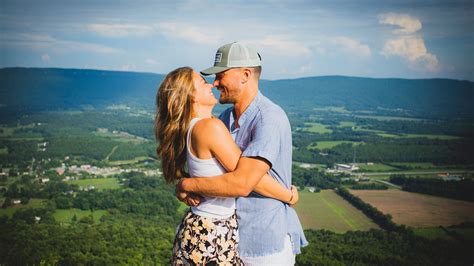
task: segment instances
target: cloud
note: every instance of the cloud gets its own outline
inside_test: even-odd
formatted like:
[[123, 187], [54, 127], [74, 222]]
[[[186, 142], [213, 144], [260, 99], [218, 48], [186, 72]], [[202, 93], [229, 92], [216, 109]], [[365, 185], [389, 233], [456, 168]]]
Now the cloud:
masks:
[[41, 57], [42, 61], [45, 62], [50, 62], [50, 56], [47, 54], [43, 54]]
[[93, 43], [71, 41], [58, 39], [47, 35], [24, 33], [17, 33], [13, 34], [6, 34], [0, 35], [0, 43], [4, 46], [10, 46], [14, 48], [33, 49], [51, 49], [65, 51], [67, 52], [80, 50], [81, 51], [85, 51], [103, 54], [119, 53], [121, 50], [114, 48], [106, 46]]
[[201, 28], [188, 23], [172, 22], [164, 22], [158, 24], [158, 27], [163, 34], [167, 36], [172, 38], [176, 38], [188, 40], [195, 43], [202, 44], [210, 44], [215, 45], [220, 43], [220, 36], [222, 35], [217, 32], [206, 32], [204, 28]]
[[333, 37], [328, 39], [333, 43], [333, 44], [341, 46], [346, 50], [352, 54], [354, 54], [358, 56], [369, 56], [371, 55], [371, 51], [368, 45], [362, 44], [355, 40], [347, 37]]
[[405, 59], [410, 63], [412, 67], [420, 67], [431, 72], [438, 71], [440, 68], [437, 56], [429, 52], [425, 45], [424, 39], [416, 34], [416, 33], [422, 29], [422, 25], [421, 21], [406, 14], [387, 13], [379, 15], [379, 24], [395, 25], [401, 28], [393, 32], [398, 35], [397, 38], [386, 40], [383, 49], [381, 53], [387, 57], [392, 56], [399, 56]]
[[119, 38], [132, 36], [136, 36], [140, 37], [147, 36], [153, 33], [154, 29], [153, 27], [147, 25], [129, 24], [90, 24], [86, 27], [91, 31], [95, 33], [106, 37]]
[[377, 17], [379, 17], [379, 23], [382, 24], [393, 25], [398, 26], [401, 28], [399, 29], [394, 31], [395, 33], [400, 34], [409, 34], [414, 33], [420, 30], [421, 30], [422, 26], [421, 21], [417, 19], [413, 18], [406, 14], [388, 13], [384, 13], [386, 14], [381, 14]]
[[297, 56], [302, 57], [311, 55], [311, 50], [305, 45], [301, 42], [296, 41], [292, 40], [289, 35], [268, 35], [260, 39], [254, 40], [244, 40], [243, 42], [257, 47], [269, 53], [273, 53], [277, 54], [281, 56]]
[[424, 67], [430, 71], [434, 71], [438, 70], [438, 60], [436, 55], [429, 53], [426, 47], [422, 38], [413, 36], [405, 36], [403, 37], [386, 41], [383, 49], [382, 54], [388, 57], [394, 55], [399, 56], [406, 59], [413, 65], [420, 65]]
[[145, 59], [145, 63], [149, 64], [154, 65], [158, 64], [158, 61], [155, 60], [150, 58], [146, 58], [148, 59]]

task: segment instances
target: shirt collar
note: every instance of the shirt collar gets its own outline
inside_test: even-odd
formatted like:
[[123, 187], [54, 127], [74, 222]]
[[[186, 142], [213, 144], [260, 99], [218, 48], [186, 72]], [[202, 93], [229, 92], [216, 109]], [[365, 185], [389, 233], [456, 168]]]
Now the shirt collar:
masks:
[[[263, 96], [260, 92], [259, 90], [257, 93], [257, 94], [250, 104], [243, 113], [239, 119], [238, 123], [239, 127], [244, 124], [249, 117], [251, 117], [257, 108]], [[231, 121], [231, 125], [233, 125], [235, 120], [235, 109], [232, 110]]]

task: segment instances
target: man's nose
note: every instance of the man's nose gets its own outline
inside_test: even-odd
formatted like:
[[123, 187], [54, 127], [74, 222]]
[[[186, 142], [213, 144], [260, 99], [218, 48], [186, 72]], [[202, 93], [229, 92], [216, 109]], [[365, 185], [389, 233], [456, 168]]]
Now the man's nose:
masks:
[[216, 87], [220, 84], [219, 83], [218, 79], [215, 79], [213, 83], [213, 86]]

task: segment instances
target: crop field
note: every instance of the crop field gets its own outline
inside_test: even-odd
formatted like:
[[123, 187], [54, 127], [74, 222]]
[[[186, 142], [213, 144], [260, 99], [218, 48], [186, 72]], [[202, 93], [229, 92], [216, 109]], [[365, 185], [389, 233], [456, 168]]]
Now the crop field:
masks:
[[373, 119], [381, 121], [390, 121], [394, 120], [409, 121], [423, 121], [426, 119], [413, 118], [407, 117], [389, 116], [385, 116], [367, 115], [356, 115], [356, 117], [363, 118]]
[[382, 191], [376, 190], [351, 190], [351, 193], [357, 196], [386, 214], [390, 214], [393, 218], [393, 221], [398, 224], [403, 224], [417, 228], [424, 227], [449, 226], [459, 224], [466, 221], [474, 221], [474, 202], [462, 201], [422, 194], [407, 192], [399, 190], [386, 190]]
[[362, 142], [344, 141], [318, 141], [320, 142], [312, 143], [309, 147], [308, 145], [308, 149], [330, 149], [338, 145], [346, 143], [347, 144], [351, 144], [356, 146], [362, 144]]
[[332, 190], [323, 190], [318, 193], [312, 193], [306, 190], [300, 192], [300, 199], [295, 208], [297, 212], [304, 229], [325, 229], [337, 232], [343, 232], [357, 230], [368, 230], [372, 228], [378, 228], [378, 226], [374, 223], [360, 211], [354, 207], [349, 203], [339, 196]]
[[461, 138], [456, 136], [443, 135], [439, 135], [421, 134], [397, 134], [381, 133], [377, 133], [379, 136], [387, 138], [425, 138], [430, 139], [449, 140], [453, 140]]
[[[75, 208], [72, 209], [68, 209], [64, 210], [62, 209], [58, 209], [54, 212], [53, 216], [57, 222], [64, 224], [66, 224], [71, 223], [74, 216], [75, 214], [78, 222], [81, 218], [91, 215], [91, 211], [89, 210], [83, 210]], [[108, 212], [105, 210], [96, 210], [92, 212], [92, 216], [95, 223], [99, 222], [100, 218]]]
[[309, 126], [304, 130], [306, 131], [314, 133], [318, 133], [323, 134], [328, 133], [332, 133], [332, 130], [328, 129], [326, 125], [319, 123], [305, 123], [306, 126]]
[[355, 122], [349, 121], [340, 121], [338, 127], [344, 128], [342, 127], [355, 127], [357, 124]]
[[113, 165], [115, 166], [120, 165], [134, 164], [144, 160], [149, 159], [149, 157], [145, 156], [140, 156], [130, 160], [120, 160], [108, 161], [108, 164]]
[[373, 163], [373, 165], [362, 164], [358, 164], [360, 170], [358, 171], [361, 172], [379, 172], [390, 171], [394, 171], [398, 170], [398, 169], [391, 166], [379, 163]]
[[87, 187], [85, 186], [91, 185], [95, 187], [95, 189], [101, 190], [106, 189], [117, 189], [121, 187], [118, 182], [119, 181], [115, 178], [95, 178], [91, 179], [86, 179], [76, 180], [66, 181], [70, 184], [76, 184], [82, 187]]

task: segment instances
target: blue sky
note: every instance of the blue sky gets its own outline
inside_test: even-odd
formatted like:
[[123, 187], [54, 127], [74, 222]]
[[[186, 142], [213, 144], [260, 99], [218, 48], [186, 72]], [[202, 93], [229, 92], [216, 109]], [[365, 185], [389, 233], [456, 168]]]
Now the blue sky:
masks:
[[435, 77], [474, 80], [473, 62], [474, 38], [474, 1], [404, 1], [257, 1], [171, 1], [71, 1], [67, 0], [45, 1], [0, 0], [0, 66], [81, 68], [166, 73], [177, 67], [187, 65], [199, 70], [211, 66], [217, 48], [226, 43], [239, 40], [255, 47], [263, 57], [263, 79], [278, 79], [327, 75], [339, 75], [373, 77], [428, 78]]

